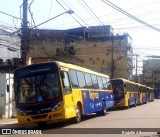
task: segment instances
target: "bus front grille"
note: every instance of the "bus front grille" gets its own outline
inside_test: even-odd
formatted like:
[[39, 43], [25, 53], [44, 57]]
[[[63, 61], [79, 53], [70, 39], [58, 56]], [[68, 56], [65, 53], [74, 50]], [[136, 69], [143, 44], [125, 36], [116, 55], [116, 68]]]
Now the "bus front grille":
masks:
[[47, 114], [43, 114], [43, 115], [32, 116], [32, 119], [37, 119], [46, 118], [47, 116]]

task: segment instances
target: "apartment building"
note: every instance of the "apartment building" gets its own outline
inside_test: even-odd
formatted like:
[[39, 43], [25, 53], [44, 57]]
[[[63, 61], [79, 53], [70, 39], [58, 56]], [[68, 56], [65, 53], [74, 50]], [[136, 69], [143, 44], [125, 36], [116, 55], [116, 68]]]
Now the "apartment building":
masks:
[[92, 26], [88, 28], [84, 27], [70, 29], [62, 31], [52, 30], [39, 30], [36, 36], [30, 43], [30, 55], [33, 63], [51, 60], [58, 60], [71, 63], [80, 65], [91, 69], [99, 72], [107, 74], [113, 77], [113, 78], [120, 77], [128, 79], [132, 79], [132, 71], [133, 67], [132, 54], [133, 54], [131, 45], [132, 41], [131, 37], [127, 33], [120, 35], [118, 34], [114, 35], [114, 29], [109, 25], [104, 26]]
[[147, 59], [149, 60], [144, 60], [143, 63], [143, 82], [147, 85], [155, 88], [156, 89], [160, 89], [160, 59]]

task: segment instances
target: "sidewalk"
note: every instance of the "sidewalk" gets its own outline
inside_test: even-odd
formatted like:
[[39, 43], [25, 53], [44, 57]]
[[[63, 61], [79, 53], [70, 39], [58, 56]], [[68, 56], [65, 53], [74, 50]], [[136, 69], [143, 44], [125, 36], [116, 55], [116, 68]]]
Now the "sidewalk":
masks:
[[18, 124], [17, 118], [3, 118], [1, 119], [0, 120], [0, 126], [4, 125], [13, 124]]

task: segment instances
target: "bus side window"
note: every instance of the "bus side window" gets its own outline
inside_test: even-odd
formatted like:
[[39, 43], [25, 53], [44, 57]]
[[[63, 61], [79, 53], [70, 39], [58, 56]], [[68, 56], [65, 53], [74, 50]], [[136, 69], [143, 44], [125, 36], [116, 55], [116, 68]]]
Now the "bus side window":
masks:
[[79, 87], [79, 85], [76, 73], [74, 70], [69, 70], [70, 79], [72, 84], [72, 87], [75, 88]]
[[97, 79], [97, 76], [92, 74], [91, 77], [93, 85], [94, 88], [96, 89], [100, 88], [99, 87]]
[[93, 88], [92, 80], [91, 79], [91, 75], [88, 73], [84, 73], [85, 77], [86, 83], [87, 88]]
[[103, 77], [102, 76], [103, 88], [105, 91], [108, 87], [108, 84], [105, 78]]
[[62, 73], [64, 74], [63, 78], [63, 82], [64, 90], [65, 94], [67, 94], [71, 93], [71, 88], [68, 74], [67, 72]]
[[80, 71], [76, 71], [79, 85], [80, 88], [86, 88], [86, 81], [84, 75], [84, 73]]
[[103, 89], [103, 86], [102, 79], [99, 75], [97, 78], [99, 87], [101, 89]]

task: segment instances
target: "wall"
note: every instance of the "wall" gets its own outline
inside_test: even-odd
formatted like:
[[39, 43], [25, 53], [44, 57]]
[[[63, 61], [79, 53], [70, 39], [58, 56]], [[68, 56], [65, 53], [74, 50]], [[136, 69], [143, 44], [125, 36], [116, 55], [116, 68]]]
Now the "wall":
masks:
[[[13, 74], [3, 73], [4, 74], [0, 73], [0, 96], [1, 94], [0, 99], [0, 116], [1, 114], [4, 118], [8, 118], [12, 116], [13, 115], [13, 111], [15, 111], [14, 107], [13, 109], [14, 104], [14, 100], [13, 87]], [[11, 86], [9, 86], [10, 88], [10, 92], [7, 92], [7, 84]]]
[[143, 76], [144, 76], [143, 80], [144, 80], [143, 82], [147, 85], [155, 88], [156, 89], [160, 89], [160, 59], [147, 59], [149, 60], [144, 60], [143, 63]]
[[[56, 40], [56, 38], [53, 34], [50, 38], [44, 35], [45, 39], [43, 39], [37, 38], [32, 41], [31, 40], [30, 50], [29, 54], [32, 59], [45, 58], [49, 60], [51, 59], [55, 60], [56, 59], [58, 60], [75, 64], [80, 64], [80, 65], [91, 69], [100, 72], [107, 74], [110, 76], [111, 74], [112, 62], [111, 64], [112, 58], [112, 51], [113, 53], [113, 58], [115, 70], [114, 74], [114, 78], [120, 77], [132, 80], [132, 75], [133, 63], [132, 59], [133, 53], [131, 46], [131, 39], [129, 35], [127, 34], [119, 35], [115, 36], [111, 35], [113, 33], [111, 32], [109, 33], [110, 29], [106, 30], [109, 32], [105, 33], [102, 33], [105, 35], [99, 35], [99, 37], [95, 37], [91, 35], [92, 30], [89, 33], [90, 37], [84, 38], [75, 38], [75, 36], [71, 39], [72, 31], [74, 32], [74, 28], [73, 30], [70, 30], [70, 42], [66, 44], [65, 42], [66, 37], [59, 37], [59, 40]], [[57, 55], [57, 49], [59, 49], [63, 51], [58, 53], [60, 54], [58, 55]], [[73, 54], [69, 54], [70, 49], [72, 49]], [[100, 25], [100, 30], [104, 32], [101, 27]], [[70, 48], [69, 50], [65, 50], [69, 48]], [[97, 34], [99, 34], [98, 31]]]

